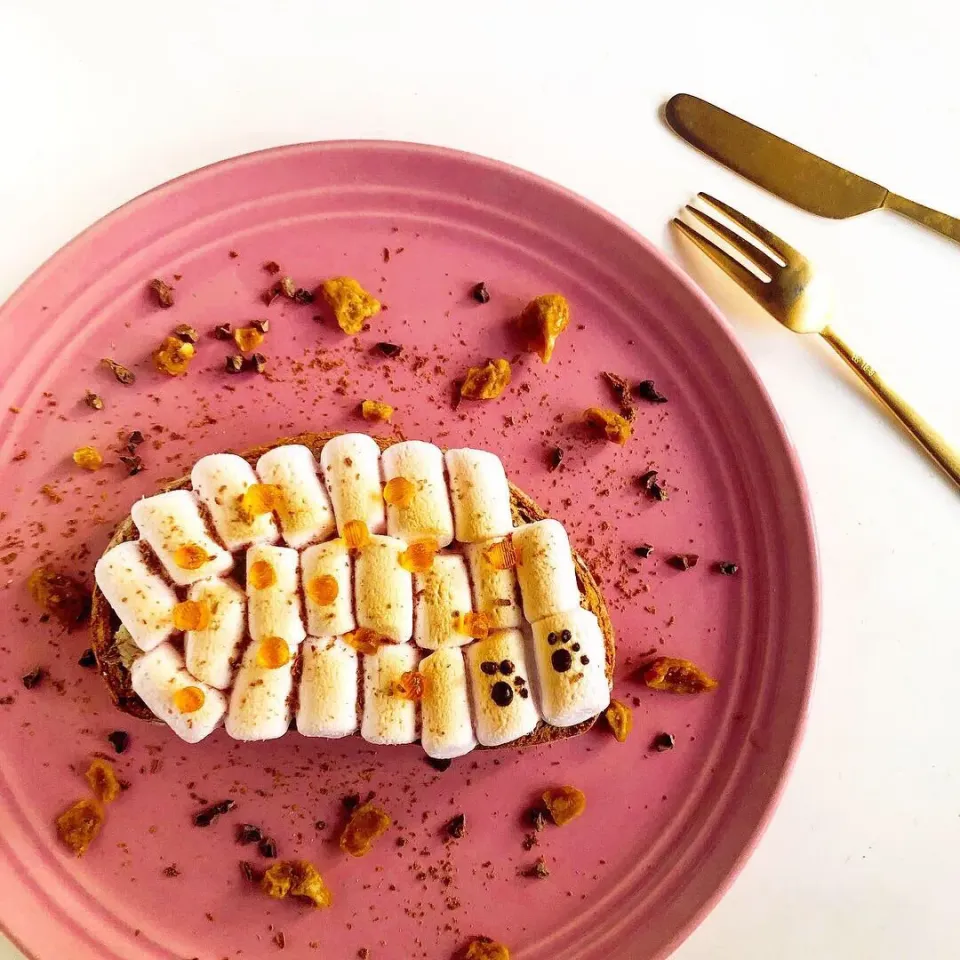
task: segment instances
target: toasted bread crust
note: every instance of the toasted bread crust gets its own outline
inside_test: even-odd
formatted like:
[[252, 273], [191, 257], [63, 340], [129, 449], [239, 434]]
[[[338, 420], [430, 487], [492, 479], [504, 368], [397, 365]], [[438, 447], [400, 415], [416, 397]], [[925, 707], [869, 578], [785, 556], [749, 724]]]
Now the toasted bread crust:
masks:
[[[100, 590], [95, 587], [93, 592], [91, 621], [92, 647], [96, 656], [99, 670], [117, 707], [132, 716], [154, 722], [159, 722], [132, 689], [130, 674], [116, 646], [115, 637], [119, 622]], [[597, 616], [605, 641], [605, 669], [608, 681], [612, 683], [615, 660], [615, 642], [613, 630], [600, 590], [588, 565], [580, 555], [574, 552], [575, 569], [584, 607]], [[562, 728], [541, 722], [531, 733], [504, 746], [524, 747], [563, 739], [581, 734], [593, 726], [595, 717], [575, 726]], [[253, 465], [267, 451], [281, 445], [301, 444], [310, 448], [318, 460], [322, 446], [338, 433], [305, 433], [251, 449], [239, 454]], [[511, 504], [515, 522], [531, 522], [545, 518], [546, 514], [529, 496], [511, 483]], [[138, 536], [132, 520], [128, 515], [118, 526], [106, 549]], [[189, 476], [163, 487], [164, 491], [190, 487]], [[374, 438], [382, 450], [399, 441], [391, 438]]]

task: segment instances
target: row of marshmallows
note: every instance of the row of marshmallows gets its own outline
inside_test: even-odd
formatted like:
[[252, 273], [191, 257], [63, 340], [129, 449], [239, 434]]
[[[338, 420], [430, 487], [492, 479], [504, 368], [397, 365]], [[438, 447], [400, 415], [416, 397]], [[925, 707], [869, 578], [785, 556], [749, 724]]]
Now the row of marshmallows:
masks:
[[[543, 718], [556, 726], [573, 725], [601, 711], [609, 700], [603, 638], [595, 617], [581, 608], [567, 535], [557, 521], [542, 521], [513, 530], [508, 484], [498, 457], [480, 451], [456, 450], [446, 453], [449, 495], [441, 450], [418, 440], [397, 444], [383, 453], [366, 435], [345, 435], [327, 442], [321, 454], [322, 484], [310, 449], [293, 444], [264, 453], [254, 471], [244, 459], [227, 454], [202, 458], [192, 472], [193, 491], [178, 490], [142, 500], [130, 511], [142, 539], [114, 546], [97, 564], [96, 579], [102, 592], [144, 655], [133, 664], [133, 687], [153, 712], [189, 742], [204, 738], [225, 716], [227, 732], [238, 739], [267, 739], [285, 734], [296, 702], [298, 730], [306, 735], [336, 737], [357, 732], [374, 743], [403, 743], [417, 739], [416, 697], [396, 695], [401, 680], [415, 671], [422, 677], [420, 729], [425, 750], [438, 758], [459, 755], [477, 744], [498, 745], [525, 735]], [[402, 561], [409, 545], [432, 539], [441, 547], [451, 544], [455, 532], [465, 554], [439, 553], [413, 575]], [[471, 635], [456, 628], [473, 605], [493, 632], [461, 654]], [[525, 620], [531, 622], [538, 677], [536, 688], [528, 681], [522, 619], [516, 599], [518, 579]], [[358, 628], [390, 642], [360, 657], [350, 641]], [[235, 562], [231, 552], [246, 547], [247, 593], [226, 577]], [[496, 563], [495, 545], [512, 532], [517, 568]], [[413, 487], [413, 496], [386, 502], [384, 493], [397, 478]], [[358, 523], [368, 535], [352, 550], [342, 536]], [[204, 612], [203, 622], [183, 623], [177, 612], [188, 606]], [[167, 640], [180, 629], [184, 634], [184, 655]], [[294, 661], [300, 651], [301, 683], [294, 697]], [[189, 603], [181, 603], [171, 583], [188, 590]], [[295, 550], [339, 531], [341, 538]], [[424, 659], [412, 640], [420, 647], [437, 651]], [[288, 547], [273, 545], [281, 534]], [[210, 532], [201, 505], [215, 528]]]

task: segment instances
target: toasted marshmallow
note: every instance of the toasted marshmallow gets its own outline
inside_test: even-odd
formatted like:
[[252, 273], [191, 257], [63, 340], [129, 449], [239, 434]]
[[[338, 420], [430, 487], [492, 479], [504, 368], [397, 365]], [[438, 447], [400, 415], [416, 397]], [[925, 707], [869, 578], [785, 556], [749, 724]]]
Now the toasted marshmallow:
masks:
[[258, 662], [258, 643], [254, 640], [248, 647], [244, 655], [231, 692], [225, 725], [228, 735], [236, 740], [249, 741], [276, 739], [287, 733], [291, 718], [290, 700], [293, 689], [293, 657], [281, 667], [263, 667]]
[[[356, 626], [353, 610], [352, 581], [352, 563], [349, 550], [341, 538], [307, 548], [301, 556], [302, 579], [307, 620], [307, 633], [313, 637], [338, 636], [352, 631]], [[318, 577], [332, 576], [337, 585], [337, 596], [331, 603], [319, 604], [312, 594], [311, 583]]]
[[[224, 574], [233, 568], [233, 557], [210, 537], [195, 494], [188, 490], [182, 489], [163, 493], [136, 502], [131, 509], [131, 517], [143, 540], [149, 544], [172, 580], [178, 585], [186, 586], [199, 580]], [[193, 547], [207, 556], [207, 560], [189, 569], [177, 563], [177, 550], [184, 547]]]
[[477, 741], [473, 733], [466, 673], [462, 650], [449, 647], [435, 651], [420, 662], [419, 669], [424, 678], [424, 693], [421, 703], [421, 743], [428, 756], [437, 759], [450, 759], [464, 755], [476, 747]]
[[[470, 676], [476, 737], [482, 746], [493, 747], [508, 743], [532, 732], [539, 722], [531, 677], [527, 670], [523, 635], [517, 628], [492, 632], [486, 639], [477, 641], [466, 648], [466, 657]], [[507, 672], [500, 671], [501, 664], [510, 668]]]
[[472, 638], [457, 629], [460, 618], [472, 609], [470, 583], [465, 562], [461, 556], [453, 554], [438, 554], [434, 558], [429, 571], [414, 574], [414, 592], [416, 608], [414, 641], [418, 646], [432, 650], [447, 646], [460, 646], [470, 643]]
[[256, 470], [261, 482], [278, 486], [281, 492], [281, 504], [277, 511], [284, 541], [288, 546], [299, 549], [311, 543], [328, 539], [336, 530], [332, 507], [327, 492], [318, 475], [318, 464], [309, 448], [302, 445], [283, 445], [275, 448], [262, 455], [257, 462]]
[[414, 742], [417, 738], [416, 702], [397, 694], [396, 689], [403, 673], [417, 670], [418, 652], [414, 646], [409, 644], [382, 645], [376, 654], [363, 656], [364, 696], [361, 736], [370, 743], [395, 745]]
[[513, 528], [509, 487], [502, 463], [498, 457], [488, 452], [469, 449], [454, 449], [445, 453], [455, 519], [456, 539], [463, 543], [471, 543], [507, 535]]
[[207, 626], [199, 630], [189, 630], [184, 633], [185, 666], [193, 676], [213, 687], [223, 690], [230, 686], [241, 645], [246, 633], [246, 596], [233, 580], [209, 579], [193, 584], [189, 592], [189, 599], [204, 606], [209, 617]]
[[358, 726], [358, 653], [339, 638], [328, 637], [319, 639], [309, 638], [302, 647], [302, 674], [299, 691], [299, 705], [297, 715], [297, 728], [302, 735], [313, 737], [340, 738], [356, 733]]
[[412, 575], [400, 565], [400, 554], [407, 548], [403, 541], [383, 536], [372, 536], [368, 544], [358, 550], [355, 562], [354, 587], [357, 625], [362, 628], [368, 628], [396, 643], [405, 643], [410, 640], [413, 628], [413, 594]]
[[521, 626], [523, 619], [521, 610], [516, 572], [515, 568], [497, 569], [491, 563], [485, 553], [501, 541], [494, 540], [464, 545], [464, 554], [468, 563], [472, 585], [474, 609], [485, 614], [489, 619], [492, 629], [502, 629]]
[[140, 649], [149, 651], [168, 638], [174, 632], [173, 611], [177, 601], [176, 594], [166, 581], [147, 564], [140, 541], [127, 541], [112, 548], [99, 559], [95, 568], [95, 580], [105, 598]]
[[[274, 636], [285, 639], [294, 653], [307, 634], [302, 621], [299, 587], [299, 554], [291, 548], [268, 545], [254, 545], [247, 552], [247, 585], [249, 628], [252, 639], [257, 641]], [[258, 572], [267, 570], [261, 564], [266, 564], [273, 575], [272, 580], [267, 586], [258, 587], [256, 583]]]
[[363, 521], [371, 534], [383, 534], [386, 528], [385, 512], [380, 479], [380, 448], [371, 437], [361, 434], [345, 434], [333, 438], [326, 443], [321, 453], [321, 467], [332, 504], [338, 530], [342, 536], [345, 524], [351, 521]]
[[[133, 662], [131, 670], [131, 687], [156, 717], [164, 722], [183, 740], [189, 743], [196, 743], [203, 739], [220, 725], [227, 707], [226, 698], [221, 692], [194, 678], [184, 667], [184, 662], [178, 651], [170, 643], [163, 643]], [[189, 687], [197, 688], [203, 692], [202, 706], [191, 712], [181, 712], [176, 703], [176, 692]]]
[[604, 639], [596, 615], [578, 607], [540, 620], [532, 625], [535, 656], [539, 681], [540, 707], [545, 722], [558, 727], [572, 726], [597, 715], [610, 704], [610, 687], [605, 673], [606, 655]]
[[258, 480], [252, 467], [243, 458], [233, 454], [215, 454], [203, 457], [194, 465], [191, 475], [192, 487], [209, 511], [217, 533], [227, 550], [233, 552], [254, 543], [275, 543], [279, 535], [272, 512], [249, 517], [241, 508], [241, 500], [247, 489]]
[[448, 546], [452, 542], [454, 534], [453, 517], [445, 480], [443, 454], [435, 445], [420, 441], [405, 441], [386, 448], [381, 457], [385, 481], [401, 477], [417, 487], [411, 503], [404, 507], [386, 504], [388, 535], [410, 542], [430, 538], [436, 539], [440, 547]]
[[580, 597], [570, 545], [564, 526], [554, 519], [546, 519], [519, 527], [513, 534], [513, 543], [517, 558], [517, 574], [523, 602], [524, 617], [532, 623], [550, 615], [579, 606]]

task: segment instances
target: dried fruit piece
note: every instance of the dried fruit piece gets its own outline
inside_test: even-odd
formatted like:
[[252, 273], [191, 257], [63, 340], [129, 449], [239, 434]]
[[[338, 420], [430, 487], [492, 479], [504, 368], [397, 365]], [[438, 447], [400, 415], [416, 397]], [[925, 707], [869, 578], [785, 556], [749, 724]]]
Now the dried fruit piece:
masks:
[[321, 286], [321, 293], [333, 312], [338, 324], [343, 332], [354, 335], [360, 332], [365, 321], [379, 312], [381, 308], [380, 302], [364, 290], [356, 280], [350, 277], [335, 277], [324, 281]]
[[561, 294], [549, 294], [536, 297], [526, 306], [518, 319], [518, 327], [527, 349], [540, 355], [544, 363], [549, 363], [558, 337], [568, 326], [570, 319], [570, 309], [567, 300]]
[[633, 719], [632, 711], [620, 701], [613, 699], [610, 704], [604, 712], [604, 716], [616, 740], [622, 743], [626, 741], [632, 729]]
[[358, 857], [366, 855], [371, 851], [373, 844], [392, 824], [391, 818], [381, 809], [369, 803], [365, 803], [354, 811], [343, 830], [339, 840], [340, 848], [351, 856]]
[[72, 455], [74, 463], [84, 469], [94, 471], [100, 468], [103, 463], [103, 458], [97, 449], [91, 446], [84, 446], [75, 450]]
[[485, 283], [482, 281], [474, 285], [471, 291], [471, 296], [479, 303], [484, 304], [490, 301], [490, 295]]
[[363, 418], [370, 422], [388, 422], [391, 420], [394, 410], [392, 406], [384, 402], [371, 400], [364, 400], [361, 404], [361, 413]]
[[563, 826], [579, 816], [584, 812], [586, 804], [585, 795], [578, 789], [568, 785], [548, 789], [541, 795], [552, 820], [558, 826]]
[[417, 491], [417, 485], [403, 477], [395, 477], [388, 481], [383, 487], [383, 499], [389, 505], [401, 508], [409, 507]]
[[477, 937], [468, 944], [463, 955], [463, 960], [510, 960], [510, 953], [507, 947], [486, 937]]
[[294, 861], [281, 861], [270, 866], [264, 873], [260, 881], [261, 890], [268, 896], [277, 899], [283, 899], [289, 896], [297, 897], [310, 901], [316, 908], [326, 908], [332, 904], [332, 894], [325, 884], [320, 874], [312, 864], [303, 860]]
[[210, 622], [210, 610], [207, 602], [187, 600], [174, 605], [173, 618], [174, 628], [179, 631], [193, 631], [206, 629]]
[[439, 549], [439, 543], [434, 539], [429, 538], [413, 542], [399, 555], [399, 562], [402, 567], [409, 572], [423, 573], [431, 568], [435, 556]]
[[279, 510], [283, 504], [283, 492], [280, 486], [273, 484], [254, 483], [247, 488], [241, 497], [239, 507], [239, 511], [249, 522], [261, 515]]
[[636, 412], [631, 401], [630, 392], [631, 388], [629, 382], [625, 379], [611, 372], [604, 371], [602, 375], [621, 408], [621, 411], [625, 418], [632, 421], [636, 417]]
[[646, 685], [653, 689], [685, 694], [694, 694], [715, 689], [717, 682], [689, 660], [671, 657], [658, 657], [643, 668], [643, 679]]
[[41, 566], [32, 571], [27, 582], [28, 589], [34, 602], [44, 610], [52, 615], [65, 626], [72, 629], [85, 620], [90, 613], [91, 599], [89, 591], [80, 583], [45, 566]]
[[276, 572], [272, 565], [266, 560], [261, 559], [254, 562], [250, 567], [248, 574], [248, 582], [254, 589], [266, 589], [276, 584], [277, 580]]
[[339, 594], [339, 586], [335, 577], [331, 575], [320, 575], [309, 580], [306, 586], [306, 593], [312, 601], [321, 606], [332, 604], [337, 598]]
[[87, 391], [84, 397], [84, 401], [86, 405], [95, 410], [102, 410], [104, 407], [104, 402], [101, 397], [91, 391]]
[[506, 570], [515, 568], [517, 564], [517, 557], [511, 536], [494, 543], [483, 551], [483, 557], [490, 566], [497, 570]]
[[118, 382], [125, 385], [129, 385], [135, 382], [136, 377], [133, 372], [110, 358], [101, 358], [101, 364], [111, 370]]
[[389, 642], [375, 631], [369, 628], [361, 627], [344, 635], [342, 640], [363, 655], [375, 655], [381, 646]]
[[470, 367], [460, 387], [460, 397], [468, 399], [484, 400], [498, 398], [511, 380], [511, 368], [509, 363], [505, 358], [490, 359], [482, 366]]
[[454, 628], [457, 632], [475, 639], [484, 639], [488, 636], [490, 629], [490, 619], [487, 614], [477, 611], [470, 611], [457, 616]]
[[266, 334], [269, 330], [269, 320], [266, 318], [256, 318], [250, 321], [250, 326], [262, 334]]
[[59, 839], [79, 857], [85, 854], [90, 845], [100, 832], [105, 816], [104, 808], [97, 799], [85, 798], [79, 800], [57, 817], [56, 824]]
[[163, 308], [168, 308], [172, 306], [174, 302], [174, 288], [158, 277], [151, 281], [149, 286], [156, 296], [159, 305]]
[[623, 445], [630, 439], [632, 432], [631, 425], [623, 416], [605, 408], [590, 407], [586, 410], [584, 416], [585, 421], [588, 425], [604, 435], [607, 440]]
[[544, 857], [539, 857], [535, 863], [524, 872], [524, 876], [540, 879], [545, 879], [549, 877], [550, 871]]
[[238, 348], [243, 352], [247, 353], [256, 350], [264, 341], [264, 333], [252, 326], [234, 329], [233, 334], [233, 338]]
[[240, 355], [228, 355], [225, 359], [225, 369], [227, 373], [234, 374], [238, 374], [243, 371], [244, 365], [244, 358]]
[[394, 685], [394, 695], [415, 702], [422, 701], [426, 687], [426, 677], [418, 671], [405, 671]]
[[112, 803], [120, 794], [121, 788], [113, 767], [107, 760], [100, 758], [95, 758], [91, 763], [86, 772], [85, 777], [96, 799], [104, 804]]
[[186, 342], [194, 344], [199, 342], [200, 336], [197, 330], [188, 324], [179, 324], [173, 331], [174, 335]]
[[277, 846], [276, 841], [268, 837], [264, 837], [259, 841], [258, 850], [263, 857], [273, 859], [277, 857]]
[[196, 350], [192, 343], [187, 342], [176, 336], [167, 336], [152, 356], [156, 370], [171, 376], [178, 376], [187, 372], [190, 362], [195, 355]]
[[281, 293], [286, 297], [291, 299], [294, 298], [297, 288], [291, 276], [283, 276], [280, 280], [277, 286], [280, 293]]
[[173, 558], [175, 565], [185, 570], [198, 570], [209, 560], [213, 559], [203, 547], [195, 543], [189, 543], [180, 546], [174, 551]]
[[267, 362], [264, 355], [260, 353], [255, 353], [243, 361], [243, 369], [252, 371], [257, 374], [264, 374]]
[[179, 689], [173, 695], [173, 704], [178, 711], [185, 714], [193, 713], [201, 709], [205, 701], [205, 695], [203, 690], [199, 687], [190, 685]]
[[236, 807], [236, 802], [229, 798], [211, 805], [205, 808], [194, 815], [193, 820], [194, 824], [199, 827], [207, 827], [218, 820], [220, 816], [229, 812]]
[[351, 520], [344, 524], [342, 535], [346, 544], [349, 549], [359, 549], [369, 544], [370, 540], [370, 535], [369, 530], [365, 522], [360, 520]]
[[288, 642], [279, 636], [269, 636], [260, 641], [257, 648], [256, 661], [259, 666], [269, 669], [277, 669], [287, 664], [292, 659]]

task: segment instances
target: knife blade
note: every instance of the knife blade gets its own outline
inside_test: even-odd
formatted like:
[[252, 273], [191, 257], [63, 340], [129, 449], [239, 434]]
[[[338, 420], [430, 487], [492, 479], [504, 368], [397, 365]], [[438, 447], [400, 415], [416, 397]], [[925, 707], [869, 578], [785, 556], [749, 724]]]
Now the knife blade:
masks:
[[960, 243], [960, 220], [901, 197], [882, 186], [836, 165], [701, 99], [687, 94], [676, 94], [665, 105], [665, 117], [670, 127], [685, 140], [725, 166], [780, 197], [814, 214], [835, 219], [843, 219], [886, 207], [920, 223]]

